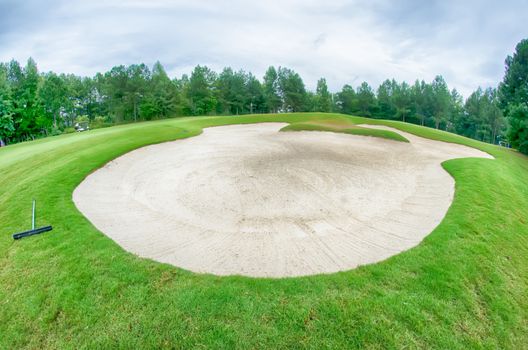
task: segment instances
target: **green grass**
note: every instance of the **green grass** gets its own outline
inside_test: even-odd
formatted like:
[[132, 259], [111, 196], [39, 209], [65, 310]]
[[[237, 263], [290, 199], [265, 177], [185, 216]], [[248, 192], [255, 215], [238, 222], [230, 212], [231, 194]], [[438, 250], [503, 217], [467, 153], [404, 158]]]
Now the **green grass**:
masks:
[[292, 123], [282, 128], [280, 131], [324, 131], [342, 133], [364, 136], [369, 136], [404, 142], [410, 142], [399, 133], [387, 130], [372, 129], [361, 127], [351, 122], [348, 118], [343, 117], [330, 120], [314, 120]]
[[[342, 120], [344, 115], [304, 114], [187, 118], [141, 123], [55, 137], [0, 148], [0, 348], [314, 348], [437, 348], [448, 349], [483, 348], [524, 349], [528, 343], [528, 158], [516, 152], [435, 130], [402, 123], [347, 117], [348, 122], [389, 125], [420, 136], [476, 147], [493, 155], [495, 160], [470, 158], [447, 161], [443, 166], [456, 180], [455, 199], [442, 223], [417, 247], [379, 263], [336, 274], [275, 280], [197, 274], [130, 255], [93, 227], [76, 209], [71, 199], [72, 192], [85, 176], [115, 157], [141, 146], [198, 135], [204, 127], [228, 124], [278, 121], [291, 123]], [[38, 223], [54, 225], [52, 232], [13, 242], [11, 234], [29, 227], [32, 197], [38, 201]]]

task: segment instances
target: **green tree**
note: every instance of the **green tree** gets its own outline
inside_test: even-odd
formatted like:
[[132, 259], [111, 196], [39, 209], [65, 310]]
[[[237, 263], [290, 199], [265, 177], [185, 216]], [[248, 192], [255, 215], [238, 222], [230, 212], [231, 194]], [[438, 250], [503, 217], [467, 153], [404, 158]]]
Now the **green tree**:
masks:
[[508, 115], [510, 123], [510, 128], [508, 132], [508, 137], [512, 145], [518, 149], [521, 153], [528, 154], [528, 104], [524, 103], [517, 103], [509, 106], [508, 111]]
[[379, 110], [379, 116], [384, 119], [393, 119], [397, 113], [397, 109], [394, 103], [393, 98], [396, 81], [387, 79], [379, 86], [377, 91], [377, 95]]
[[150, 71], [146, 65], [142, 64], [137, 65], [135, 64], [127, 67], [121, 65], [114, 67], [108, 72], [103, 75], [98, 74], [95, 79], [96, 83], [107, 106], [108, 111], [117, 122], [129, 120], [137, 121], [140, 116], [140, 106], [147, 91], [150, 78]]
[[394, 87], [393, 97], [394, 105], [396, 108], [396, 117], [401, 118], [403, 122], [406, 122], [406, 117], [410, 116], [411, 108], [411, 91], [409, 86], [405, 81], [400, 85], [396, 83]]
[[373, 111], [376, 106], [376, 97], [373, 90], [367, 82], [363, 82], [357, 89], [357, 105], [359, 110], [359, 114], [363, 116], [371, 116]]
[[[62, 74], [60, 77], [64, 83], [67, 93], [67, 101], [63, 107], [62, 107], [60, 115], [63, 126], [69, 127], [73, 126], [75, 119], [81, 115], [88, 115], [92, 121], [97, 115], [108, 114], [108, 108], [107, 100], [102, 98], [103, 90], [98, 84], [98, 80], [86, 77], [81, 77], [70, 74], [66, 75]], [[97, 77], [102, 76], [99, 72]]]
[[327, 83], [325, 78], [320, 78], [317, 83], [316, 94], [316, 103], [315, 110], [321, 112], [331, 112], [332, 106], [332, 97], [328, 89]]
[[304, 83], [299, 75], [299, 74], [288, 68], [283, 67], [279, 67], [278, 73], [279, 91], [283, 103], [282, 108], [284, 111], [297, 112], [304, 111], [306, 102], [306, 92]]
[[7, 67], [3, 64], [0, 64], [0, 146], [9, 142], [9, 138], [14, 134], [15, 128], [13, 118], [13, 114], [11, 100], [11, 94], [7, 79], [8, 73]]
[[128, 77], [125, 66], [121, 65], [114, 67], [103, 75], [101, 74], [96, 75], [96, 80], [101, 92], [104, 102], [109, 113], [115, 122], [120, 122], [126, 119], [126, 108], [125, 97], [127, 93], [127, 87]]
[[154, 118], [166, 118], [175, 114], [181, 114], [180, 93], [178, 89], [178, 85], [169, 78], [164, 68], [158, 60], [153, 66], [150, 81], [146, 82], [147, 89], [143, 91], [144, 96], [141, 102], [140, 107], [141, 116], [146, 120], [150, 120]]
[[427, 90], [431, 88], [423, 81], [416, 80], [414, 84], [411, 88], [411, 93], [412, 106], [415, 112], [415, 116], [419, 121], [422, 126], [425, 125], [426, 114], [426, 110]]
[[505, 120], [499, 107], [497, 93], [495, 89], [489, 88], [484, 91], [480, 87], [470, 95], [466, 101], [464, 108], [465, 112], [461, 118], [459, 118], [456, 124], [456, 132], [464, 136], [491, 143], [497, 143], [497, 136], [501, 135], [505, 126]]
[[60, 119], [60, 115], [61, 111], [64, 111], [68, 101], [68, 94], [69, 92], [63, 79], [52, 72], [43, 75], [43, 83], [39, 90], [39, 97], [42, 103], [47, 119], [50, 121], [54, 128], [58, 128], [58, 122]]
[[260, 112], [295, 111], [338, 111], [342, 113], [401, 120], [444, 129], [487, 142], [496, 142], [505, 132], [506, 121], [502, 112], [507, 113], [511, 126], [509, 133], [513, 146], [525, 150], [524, 141], [526, 91], [526, 55], [522, 41], [518, 46], [518, 52], [507, 60], [508, 73], [499, 89], [499, 94], [493, 89], [477, 89], [464, 103], [461, 95], [455, 90], [449, 91], [447, 84], [441, 76], [437, 76], [431, 84], [418, 80], [411, 86], [391, 80], [384, 80], [375, 93], [366, 81], [356, 89], [347, 84], [336, 94], [330, 94], [325, 78], [318, 79], [316, 91], [306, 91], [302, 77], [292, 70], [281, 66], [277, 71], [272, 65], [267, 70], [262, 83], [249, 72], [225, 69], [218, 75], [206, 67], [196, 66], [190, 77], [186, 75], [171, 80], [161, 64], [156, 62], [151, 71], [143, 64], [117, 66], [104, 73], [97, 73], [93, 78], [53, 73], [39, 74], [36, 64], [31, 58], [23, 69], [15, 60], [0, 66], [0, 138], [10, 143], [47, 135], [51, 129], [71, 127], [78, 118], [87, 118], [94, 125], [102, 126], [108, 123], [142, 119], [165, 118], [176, 115], [239, 114]]
[[278, 74], [274, 66], [270, 66], [265, 73], [264, 77], [263, 90], [265, 101], [267, 107], [267, 111], [271, 113], [277, 113], [282, 103], [281, 98], [279, 94], [279, 87]]
[[483, 105], [482, 100], [484, 95], [483, 90], [479, 87], [470, 95], [466, 101], [464, 106], [465, 112], [463, 116], [458, 120], [457, 125], [457, 133], [467, 137], [476, 138], [479, 132], [480, 126], [480, 122], [483, 118]]
[[214, 95], [214, 86], [216, 79], [216, 74], [207, 67], [197, 65], [191, 75], [188, 83], [186, 87], [186, 95], [189, 100], [190, 112], [193, 115], [207, 115], [215, 110], [217, 101]]
[[234, 72], [230, 67], [226, 67], [216, 80], [217, 104], [217, 112], [220, 114], [235, 114], [237, 115], [245, 112], [245, 107], [249, 102], [249, 93], [246, 84], [248, 77], [244, 71]]
[[249, 73], [246, 78], [246, 86], [248, 97], [247, 103], [249, 104], [246, 109], [251, 113], [259, 112], [263, 112], [266, 106], [265, 97], [262, 84], [260, 82], [255, 76]]
[[304, 110], [307, 111], [314, 112], [318, 112], [320, 111], [318, 105], [318, 97], [315, 93], [311, 91], [307, 91], [306, 93], [304, 105]]
[[464, 102], [463, 97], [455, 88], [451, 92], [451, 104], [450, 117], [446, 129], [447, 131], [457, 133], [457, 125], [460, 119], [464, 118]]
[[434, 120], [435, 128], [438, 129], [442, 123], [446, 123], [448, 119], [448, 114], [450, 106], [450, 100], [451, 96], [447, 85], [445, 81], [442, 76], [436, 76], [431, 85], [432, 85], [433, 98], [434, 98], [433, 106], [434, 110], [433, 115]]
[[525, 39], [517, 44], [514, 55], [507, 57], [505, 62], [506, 70], [503, 80], [499, 86], [500, 106], [504, 114], [509, 119], [510, 128], [508, 132], [508, 136], [513, 147], [517, 148], [523, 153], [528, 154], [528, 148], [526, 144], [528, 141], [528, 114], [526, 113], [528, 101], [528, 39]]
[[353, 87], [347, 84], [343, 86], [341, 91], [337, 93], [336, 104], [337, 110], [342, 113], [347, 114], [352, 114], [358, 111], [357, 103], [357, 96], [355, 91]]
[[499, 102], [498, 93], [496, 89], [489, 88], [486, 90], [487, 102], [484, 112], [485, 117], [489, 126], [489, 138], [488, 142], [494, 144], [498, 142], [497, 137], [502, 135], [504, 129], [506, 125], [506, 122], [503, 114], [499, 106]]
[[18, 141], [33, 139], [40, 134], [41, 130], [37, 120], [41, 111], [37, 92], [40, 78], [35, 60], [29, 58], [26, 65], [22, 70], [19, 63], [13, 60], [9, 63], [8, 70], [8, 80], [11, 86], [12, 96], [13, 117], [15, 130], [13, 137]]
[[131, 109], [134, 121], [137, 121], [139, 117], [140, 107], [141, 102], [146, 92], [148, 82], [150, 79], [150, 72], [148, 68], [145, 64], [140, 64], [138, 65], [134, 64], [127, 67], [126, 72], [127, 76], [127, 80], [125, 92], [124, 99], [127, 102], [129, 111]]

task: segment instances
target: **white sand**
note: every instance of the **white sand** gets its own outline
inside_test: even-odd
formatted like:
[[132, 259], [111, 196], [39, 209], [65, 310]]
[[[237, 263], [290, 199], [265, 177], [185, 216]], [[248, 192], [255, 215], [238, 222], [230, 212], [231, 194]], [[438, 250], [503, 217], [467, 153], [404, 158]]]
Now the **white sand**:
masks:
[[492, 157], [478, 150], [463, 146], [429, 140], [398, 131], [412, 142], [404, 143], [372, 137], [356, 136], [326, 132], [277, 132], [286, 124], [268, 123], [207, 128], [201, 136], [141, 148], [116, 159], [87, 177], [74, 191], [73, 200], [81, 212], [101, 231], [125, 249], [138, 255], [193, 271], [216, 274], [276, 277], [310, 275], [351, 269], [360, 265], [377, 262], [417, 245], [441, 222], [451, 204], [454, 193], [454, 180], [440, 165], [445, 160], [463, 157]]

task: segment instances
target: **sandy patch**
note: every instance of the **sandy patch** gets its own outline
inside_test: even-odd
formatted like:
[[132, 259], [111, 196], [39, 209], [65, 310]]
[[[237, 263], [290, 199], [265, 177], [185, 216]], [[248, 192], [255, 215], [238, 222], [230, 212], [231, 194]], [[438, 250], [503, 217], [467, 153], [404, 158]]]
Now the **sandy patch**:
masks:
[[112, 161], [86, 178], [73, 192], [73, 200], [81, 212], [101, 231], [125, 249], [138, 255], [193, 271], [224, 275], [239, 274], [249, 276], [284, 277], [336, 272], [379, 261], [415, 246], [441, 222], [451, 204], [454, 193], [454, 180], [440, 165], [445, 160], [463, 157], [492, 157], [487, 154], [468, 147], [429, 140], [395, 130], [411, 141], [406, 143], [377, 138], [325, 132], [277, 132], [286, 124], [266, 123], [206, 128], [201, 136], [140, 148]]

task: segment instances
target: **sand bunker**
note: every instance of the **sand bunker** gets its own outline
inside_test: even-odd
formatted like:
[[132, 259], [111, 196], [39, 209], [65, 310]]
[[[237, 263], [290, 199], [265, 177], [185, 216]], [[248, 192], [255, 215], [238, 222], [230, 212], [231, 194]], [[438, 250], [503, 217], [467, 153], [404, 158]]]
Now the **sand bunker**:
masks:
[[445, 160], [463, 157], [492, 157], [487, 154], [468, 147], [429, 140], [398, 131], [412, 143], [397, 142], [379, 138], [323, 132], [277, 132], [285, 124], [267, 123], [206, 128], [201, 136], [140, 148], [112, 161], [86, 178], [73, 192], [73, 199], [78, 208], [95, 226], [125, 249], [138, 255], [193, 271], [224, 275], [239, 274], [249, 276], [282, 277], [336, 272], [379, 261], [415, 246], [441, 222], [451, 204], [454, 193], [454, 180], [440, 165]]

